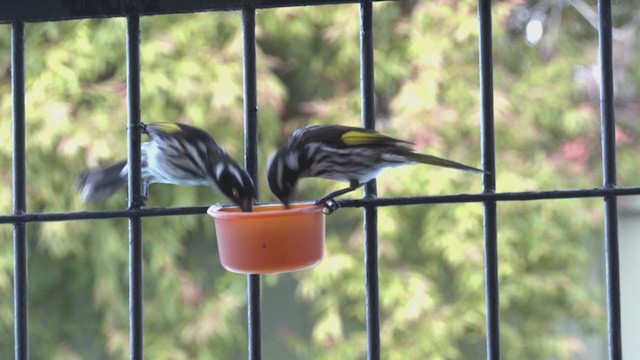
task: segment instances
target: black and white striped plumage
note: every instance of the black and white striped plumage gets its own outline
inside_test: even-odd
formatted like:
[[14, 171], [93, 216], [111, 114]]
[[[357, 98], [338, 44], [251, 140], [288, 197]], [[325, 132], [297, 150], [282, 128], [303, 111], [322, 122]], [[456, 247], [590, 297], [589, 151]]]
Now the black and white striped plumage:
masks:
[[[145, 192], [149, 184], [158, 183], [181, 185], [204, 185], [215, 186], [234, 203], [246, 211], [251, 211], [255, 198], [255, 191], [253, 183], [248, 173], [235, 162], [213, 139], [209, 134], [198, 128], [183, 124], [173, 123], [151, 123], [143, 125], [143, 132], [149, 135], [151, 141], [141, 144], [141, 169]], [[78, 184], [82, 191], [82, 197], [84, 202], [100, 202], [127, 185], [128, 167], [125, 160], [115, 164], [83, 173], [78, 178]]]
[[354, 190], [361, 185], [376, 177], [383, 169], [407, 164], [420, 163], [475, 172], [483, 172], [478, 169], [452, 161], [424, 154], [415, 153], [410, 147], [411, 143], [386, 136], [374, 131], [360, 128], [336, 125], [317, 125], [298, 129], [276, 153], [269, 164], [268, 181], [272, 192], [287, 207], [298, 179], [308, 177], [317, 177], [350, 182], [350, 187], [328, 195], [323, 200]]

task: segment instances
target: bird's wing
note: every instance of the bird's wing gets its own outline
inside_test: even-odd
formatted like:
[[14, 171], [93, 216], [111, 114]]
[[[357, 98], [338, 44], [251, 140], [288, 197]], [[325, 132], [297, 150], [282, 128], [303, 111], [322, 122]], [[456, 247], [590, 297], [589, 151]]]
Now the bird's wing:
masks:
[[162, 122], [146, 124], [144, 132], [152, 138], [173, 138], [180, 139], [189, 143], [193, 144], [197, 142], [202, 142], [215, 149], [222, 151], [221, 149], [215, 141], [208, 133], [201, 129], [196, 127], [180, 123]]
[[343, 133], [340, 138], [343, 143], [347, 146], [355, 146], [378, 145], [394, 145], [401, 143], [412, 144], [409, 142], [393, 138], [370, 130], [354, 128]]
[[356, 146], [379, 145], [396, 145], [400, 143], [412, 144], [409, 142], [397, 139], [384, 135], [369, 129], [337, 125], [328, 125], [324, 126], [312, 126], [301, 130], [298, 136], [305, 138], [305, 142], [314, 142], [318, 141], [334, 147], [341, 148]]
[[165, 122], [160, 122], [156, 123], [152, 123], [146, 124], [145, 123], [144, 132], [152, 136], [156, 134], [174, 134], [180, 132], [182, 128], [179, 124], [175, 123]]

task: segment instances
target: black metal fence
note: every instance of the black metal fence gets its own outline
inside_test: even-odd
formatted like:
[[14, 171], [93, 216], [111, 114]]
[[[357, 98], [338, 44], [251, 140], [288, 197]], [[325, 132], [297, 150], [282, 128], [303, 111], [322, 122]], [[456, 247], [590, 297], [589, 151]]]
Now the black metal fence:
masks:
[[[141, 218], [145, 217], [196, 214], [205, 214], [206, 207], [154, 208], [141, 208], [140, 137], [140, 86], [140, 17], [145, 15], [209, 11], [242, 10], [244, 41], [245, 161], [245, 165], [254, 181], [258, 181], [255, 11], [259, 8], [328, 4], [356, 3], [356, 0], [137, 0], [88, 0], [73, 2], [65, 0], [25, 0], [0, 4], [0, 23], [12, 23], [13, 169], [13, 214], [0, 216], [0, 224], [13, 223], [14, 230], [15, 359], [29, 359], [28, 329], [27, 244], [26, 223], [35, 222], [116, 218], [128, 218], [130, 243], [130, 359], [143, 359], [142, 234]], [[129, 208], [125, 210], [51, 213], [28, 213], [26, 200], [25, 89], [24, 57], [25, 22], [114, 16], [127, 17], [128, 158], [131, 165], [129, 176]], [[594, 189], [562, 190], [535, 192], [496, 193], [494, 133], [491, 0], [478, 0], [480, 39], [480, 69], [482, 162], [485, 170], [482, 193], [474, 194], [391, 198], [376, 198], [375, 180], [366, 185], [364, 199], [339, 201], [341, 207], [364, 207], [366, 286], [366, 311], [369, 359], [381, 359], [379, 315], [377, 207], [419, 204], [484, 202], [484, 219], [487, 359], [500, 359], [500, 352], [497, 223], [496, 202], [568, 198], [601, 197], [605, 202], [605, 245], [609, 359], [622, 359], [617, 209], [617, 196], [640, 194], [640, 187], [620, 188], [616, 187], [616, 166], [613, 89], [611, 0], [598, 0], [601, 77], [601, 128], [604, 186]], [[360, 0], [362, 125], [367, 128], [374, 128], [374, 81], [372, 0]], [[260, 276], [248, 275], [248, 295], [249, 359], [261, 359], [260, 316]]]

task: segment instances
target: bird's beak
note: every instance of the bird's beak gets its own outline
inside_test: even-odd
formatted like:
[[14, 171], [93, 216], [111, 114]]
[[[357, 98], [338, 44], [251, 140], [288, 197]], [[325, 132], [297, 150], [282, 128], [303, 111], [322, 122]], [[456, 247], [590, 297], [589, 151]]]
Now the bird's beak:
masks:
[[253, 204], [253, 200], [249, 198], [247, 199], [243, 199], [241, 202], [241, 204], [239, 204], [243, 212], [251, 212], [252, 210]]
[[285, 209], [290, 209], [290, 205], [288, 199], [284, 198], [280, 198], [280, 200], [282, 203]]

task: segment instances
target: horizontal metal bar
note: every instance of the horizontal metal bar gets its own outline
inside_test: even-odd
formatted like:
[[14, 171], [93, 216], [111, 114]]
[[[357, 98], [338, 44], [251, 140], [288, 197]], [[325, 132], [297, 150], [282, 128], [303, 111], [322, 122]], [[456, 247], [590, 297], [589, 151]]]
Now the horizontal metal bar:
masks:
[[[464, 194], [408, 197], [357, 199], [336, 200], [340, 207], [347, 208], [354, 208], [366, 206], [380, 206], [464, 203], [475, 203], [489, 200], [500, 201], [526, 201], [617, 196], [625, 196], [640, 195], [640, 187], [621, 187], [619, 188], [606, 188], [542, 191]], [[194, 215], [201, 215], [206, 213], [208, 206], [194, 206], [192, 207], [160, 208], [126, 209], [115, 210], [45, 213], [33, 213], [10, 215], [0, 215], [0, 224], [84, 220], [95, 220], [117, 218], [128, 218], [132, 216], [143, 217]]]
[[[58, 0], [23, 0], [19, 1], [0, 1], [0, 23], [6, 23], [17, 20], [29, 22], [47, 21], [107, 17], [123, 17], [128, 15], [137, 14], [141, 16], [165, 14], [240, 10], [245, 6], [247, 0], [129, 0], [125, 1], [119, 0], [84, 0], [80, 1]], [[358, 0], [254, 0], [255, 8], [268, 8], [302, 6], [337, 4], [358, 3]], [[373, 0], [377, 1], [390, 1], [388, 0]]]
[[367, 199], [336, 200], [341, 207], [384, 206], [434, 204], [457, 203], [466, 203], [490, 201], [521, 201], [544, 200], [598, 197], [611, 196], [619, 196], [640, 195], [640, 187], [630, 187], [628, 188], [611, 188], [607, 189], [599, 188], [589, 189], [567, 190], [536, 191], [526, 192], [481, 193], [473, 194], [440, 195], [434, 196], [403, 197]]
[[168, 216], [185, 215], [196, 215], [205, 214], [208, 206], [196, 206], [194, 207], [166, 208], [121, 209], [117, 210], [91, 211], [69, 212], [47, 213], [31, 213], [19, 215], [6, 215], [0, 216], [0, 224], [7, 223], [22, 222], [26, 223], [31, 222], [47, 222], [77, 220], [94, 220], [118, 218], [128, 218], [132, 216], [143, 217]]

